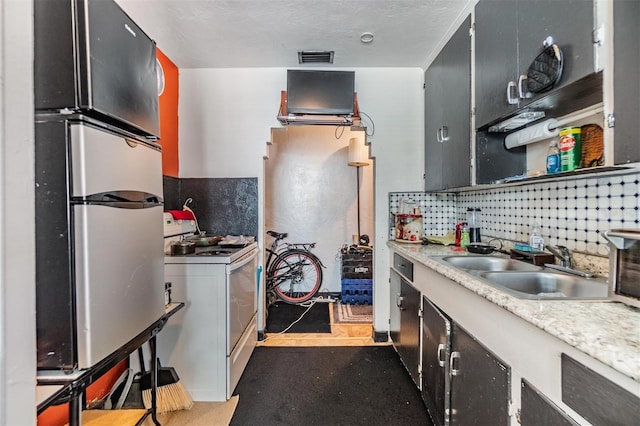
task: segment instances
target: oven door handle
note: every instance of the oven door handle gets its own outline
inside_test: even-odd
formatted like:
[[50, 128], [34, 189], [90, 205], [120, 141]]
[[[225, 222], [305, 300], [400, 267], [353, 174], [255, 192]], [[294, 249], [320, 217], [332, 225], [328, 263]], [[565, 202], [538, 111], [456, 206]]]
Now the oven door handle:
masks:
[[254, 249], [243, 257], [234, 262], [229, 265], [229, 273], [231, 273], [240, 268], [253, 261], [253, 260], [257, 254], [257, 249]]

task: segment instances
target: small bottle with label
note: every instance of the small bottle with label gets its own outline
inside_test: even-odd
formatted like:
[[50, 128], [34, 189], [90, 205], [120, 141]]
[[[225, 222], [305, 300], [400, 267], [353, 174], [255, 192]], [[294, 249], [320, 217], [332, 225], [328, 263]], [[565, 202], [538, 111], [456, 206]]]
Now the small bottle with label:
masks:
[[533, 225], [530, 233], [529, 242], [530, 247], [534, 250], [539, 251], [543, 251], [545, 246], [543, 236], [542, 238], [540, 225], [536, 221]]
[[462, 229], [461, 235], [460, 246], [461, 247], [465, 247], [469, 246], [470, 242], [470, 234], [469, 229], [466, 223], [465, 223]]
[[546, 162], [546, 166], [547, 174], [552, 174], [559, 173], [561, 170], [560, 155], [560, 151], [557, 139], [553, 139], [550, 143], [547, 155]]

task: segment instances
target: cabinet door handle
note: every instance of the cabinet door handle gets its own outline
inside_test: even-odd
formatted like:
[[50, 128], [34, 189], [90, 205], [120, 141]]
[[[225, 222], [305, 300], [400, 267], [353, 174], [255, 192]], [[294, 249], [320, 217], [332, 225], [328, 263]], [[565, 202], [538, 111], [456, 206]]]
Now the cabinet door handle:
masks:
[[442, 143], [443, 143], [442, 136], [442, 128], [439, 128], [437, 131], [436, 138], [437, 142]]
[[397, 307], [402, 309], [402, 301], [404, 300], [404, 296], [403, 298], [400, 293], [398, 293], [396, 299], [396, 303]]
[[522, 99], [531, 98], [533, 94], [528, 91], [527, 82], [528, 76], [524, 74], [519, 76], [518, 83], [518, 97]]
[[445, 348], [445, 345], [442, 343], [441, 342], [438, 346], [437, 351], [437, 355], [438, 363], [440, 367], [444, 367], [445, 365], [445, 361], [446, 360], [442, 359], [442, 353]]
[[442, 142], [445, 142], [449, 140], [448, 130], [447, 126], [443, 126], [442, 129]]
[[513, 81], [509, 81], [506, 90], [506, 95], [507, 103], [511, 105], [513, 105], [518, 104], [518, 100], [517, 87], [516, 83]]
[[[460, 374], [460, 370], [455, 368], [454, 367], [455, 361], [456, 359], [460, 359], [460, 352], [456, 351], [455, 351], [453, 352], [452, 352], [449, 360], [450, 374], [452, 376], [457, 376]], [[460, 362], [456, 363], [459, 364], [459, 363]]]

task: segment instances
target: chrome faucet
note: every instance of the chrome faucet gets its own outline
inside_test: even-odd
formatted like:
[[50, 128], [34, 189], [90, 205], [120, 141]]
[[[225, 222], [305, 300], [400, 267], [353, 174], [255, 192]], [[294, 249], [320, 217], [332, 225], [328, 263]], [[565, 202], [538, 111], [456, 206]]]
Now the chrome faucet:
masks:
[[559, 245], [555, 247], [551, 246], [546, 246], [547, 250], [548, 250], [556, 257], [560, 260], [561, 265], [549, 264], [544, 264], [545, 267], [557, 270], [579, 276], [585, 278], [593, 278], [594, 274], [576, 269], [574, 269], [572, 255], [570, 251], [567, 247]]
[[561, 266], [568, 268], [573, 268], [573, 263], [572, 256], [570, 251], [567, 247], [559, 245], [555, 247], [549, 245], [549, 246], [545, 247], [556, 257], [560, 260]]

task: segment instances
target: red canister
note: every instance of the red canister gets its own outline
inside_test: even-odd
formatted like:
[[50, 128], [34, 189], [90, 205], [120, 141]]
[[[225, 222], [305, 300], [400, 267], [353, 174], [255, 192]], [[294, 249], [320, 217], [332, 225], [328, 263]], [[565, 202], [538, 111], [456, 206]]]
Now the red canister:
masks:
[[462, 231], [463, 227], [467, 224], [465, 222], [461, 222], [455, 225], [455, 246], [459, 246], [461, 245]]

